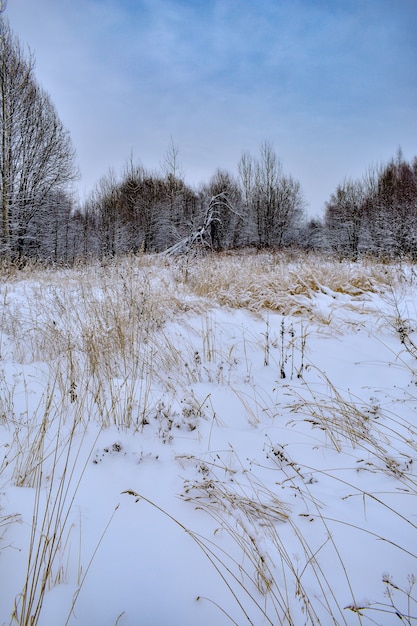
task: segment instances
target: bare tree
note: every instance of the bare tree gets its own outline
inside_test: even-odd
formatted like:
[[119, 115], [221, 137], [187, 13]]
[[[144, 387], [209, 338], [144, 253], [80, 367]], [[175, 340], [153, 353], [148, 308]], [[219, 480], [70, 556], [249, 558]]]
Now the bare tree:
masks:
[[331, 195], [330, 201], [326, 203], [325, 223], [330, 241], [333, 249], [342, 257], [346, 257], [356, 260], [358, 256], [363, 231], [366, 197], [366, 188], [362, 181], [346, 180], [343, 184], [338, 186], [335, 193]]
[[0, 15], [0, 177], [2, 210], [1, 211], [1, 242], [3, 251], [19, 256], [24, 253], [28, 235], [28, 228], [36, 213], [50, 197], [53, 193], [65, 191], [70, 183], [77, 177], [74, 163], [75, 155], [69, 135], [60, 121], [49, 96], [37, 83], [34, 76], [34, 61], [32, 57], [26, 57], [18, 40], [13, 34], [7, 22]]
[[182, 167], [179, 160], [179, 147], [174, 141], [172, 137], [171, 137], [169, 145], [166, 151], [162, 165], [162, 170], [164, 174], [167, 179], [172, 178], [173, 180], [180, 181], [184, 178]]
[[282, 169], [279, 161], [270, 143], [265, 142], [261, 145], [260, 152], [260, 159], [257, 161], [255, 171], [255, 203], [258, 238], [259, 245], [264, 246], [271, 246], [273, 242], [273, 238], [277, 200], [277, 191]]
[[159, 228], [160, 234], [160, 239], [165, 239], [165, 247], [172, 244], [184, 235], [184, 231], [187, 227], [192, 216], [186, 214], [189, 207], [190, 191], [185, 184], [183, 170], [179, 160], [179, 148], [171, 136], [170, 143], [165, 154], [162, 169], [166, 186], [166, 202], [160, 206]]
[[279, 247], [289, 243], [296, 239], [296, 231], [301, 224], [304, 217], [304, 212], [305, 202], [300, 183], [291, 176], [282, 176], [277, 189], [276, 208], [275, 212], [274, 231], [274, 245]]
[[99, 243], [100, 254], [106, 256], [113, 256], [120, 251], [118, 244], [120, 239], [121, 221], [120, 215], [118, 210], [120, 193], [118, 181], [114, 172], [111, 168], [108, 173], [100, 178], [86, 203], [84, 211], [85, 215], [88, 216], [89, 222], [95, 226]]
[[255, 172], [255, 159], [248, 153], [244, 151], [238, 164], [238, 172], [242, 190], [242, 196], [244, 205], [248, 208], [251, 204], [254, 190]]
[[386, 257], [395, 257], [403, 255], [417, 257], [417, 162], [409, 164], [403, 158], [402, 153], [399, 149], [396, 157], [384, 166], [370, 168], [363, 178], [356, 180], [348, 180], [339, 186], [326, 205], [325, 224], [331, 246], [340, 255], [355, 259], [362, 251]]
[[285, 176], [282, 170], [282, 166], [270, 142], [264, 142], [261, 146], [259, 159], [255, 159], [246, 153], [242, 155], [238, 168], [242, 190], [243, 202], [247, 208], [248, 214], [247, 224], [249, 229], [253, 223], [256, 231], [257, 245], [261, 247], [281, 246], [288, 242], [291, 233], [296, 227], [303, 216], [304, 202], [300, 184], [291, 177]]

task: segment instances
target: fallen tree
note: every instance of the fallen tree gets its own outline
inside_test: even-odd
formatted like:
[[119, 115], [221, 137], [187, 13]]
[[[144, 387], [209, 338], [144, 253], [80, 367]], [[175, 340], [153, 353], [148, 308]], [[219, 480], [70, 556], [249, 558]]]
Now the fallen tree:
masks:
[[221, 224], [221, 210], [225, 209], [239, 215], [235, 210], [224, 192], [223, 192], [212, 197], [205, 212], [202, 222], [198, 227], [193, 229], [190, 234], [179, 241], [161, 253], [161, 255], [170, 256], [178, 254], [187, 254], [197, 245], [201, 245], [212, 249], [218, 237], [218, 231]]

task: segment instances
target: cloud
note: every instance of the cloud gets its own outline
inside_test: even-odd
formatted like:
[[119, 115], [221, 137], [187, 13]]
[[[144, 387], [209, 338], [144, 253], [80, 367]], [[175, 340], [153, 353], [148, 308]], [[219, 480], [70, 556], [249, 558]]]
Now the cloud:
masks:
[[149, 167], [158, 167], [172, 135], [178, 144], [186, 177], [192, 182], [207, 180], [218, 166], [234, 171], [242, 150], [256, 151], [265, 138], [273, 143], [287, 170], [301, 180], [313, 212], [319, 212], [326, 198], [345, 176], [361, 174], [370, 162], [389, 159], [401, 142], [406, 156], [415, 154], [417, 82], [416, 41], [413, 29], [417, 16], [415, 0], [344, 1], [326, 0], [257, 0], [111, 0], [16, 0], [8, 5], [11, 24], [21, 39], [35, 50], [38, 77], [52, 96], [62, 118], [72, 134], [87, 189], [112, 165], [118, 172], [131, 153]]

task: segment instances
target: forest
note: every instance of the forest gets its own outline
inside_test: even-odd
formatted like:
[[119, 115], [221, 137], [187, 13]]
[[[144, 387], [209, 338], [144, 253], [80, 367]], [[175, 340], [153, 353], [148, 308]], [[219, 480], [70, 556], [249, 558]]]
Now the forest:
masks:
[[359, 179], [342, 181], [326, 203], [323, 216], [312, 218], [306, 212], [307, 203], [300, 182], [283, 171], [282, 164], [271, 143], [265, 140], [260, 147], [258, 156], [243, 152], [234, 173], [218, 168], [207, 182], [195, 188], [187, 184], [181, 170], [178, 146], [171, 140], [159, 171], [151, 171], [129, 159], [120, 175], [113, 171], [105, 172], [85, 201], [80, 202], [73, 190], [78, 176], [75, 151], [69, 133], [64, 127], [49, 94], [39, 85], [35, 75], [33, 57], [27, 55], [5, 18], [0, 16], [0, 168], [1, 207], [0, 254], [3, 259], [20, 262], [34, 260], [63, 263], [139, 252], [156, 253], [179, 251], [197, 247], [215, 251], [248, 248], [277, 250], [291, 247], [320, 251], [356, 261], [359, 255], [370, 255], [384, 259], [403, 257], [414, 259], [416, 255], [417, 221], [417, 157], [410, 162], [405, 161], [400, 148], [388, 163], [370, 169]]

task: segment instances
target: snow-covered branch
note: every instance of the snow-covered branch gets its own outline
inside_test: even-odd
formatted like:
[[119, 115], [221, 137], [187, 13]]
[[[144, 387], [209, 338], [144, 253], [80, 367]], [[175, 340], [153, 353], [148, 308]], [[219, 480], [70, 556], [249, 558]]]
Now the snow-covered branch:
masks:
[[161, 253], [162, 255], [169, 256], [177, 254], [186, 254], [197, 244], [201, 244], [207, 246], [212, 247], [213, 230], [221, 224], [220, 209], [226, 209], [237, 215], [239, 215], [232, 206], [225, 193], [223, 192], [212, 197], [206, 210], [201, 225], [195, 229], [188, 235]]

